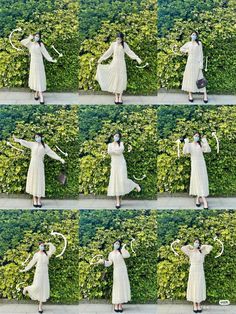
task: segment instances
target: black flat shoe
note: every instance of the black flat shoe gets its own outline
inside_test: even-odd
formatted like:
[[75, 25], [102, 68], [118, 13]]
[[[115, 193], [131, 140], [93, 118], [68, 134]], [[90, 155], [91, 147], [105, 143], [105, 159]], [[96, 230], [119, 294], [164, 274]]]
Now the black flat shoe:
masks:
[[114, 102], [115, 104], [119, 104], [119, 102], [115, 101]]
[[43, 313], [43, 310], [38, 310], [38, 313], [41, 313], [39, 314]]
[[194, 310], [193, 308], [193, 312], [196, 313], [198, 313], [198, 310]]
[[114, 311], [118, 313], [120, 311], [118, 309], [114, 309]]
[[194, 101], [193, 97], [191, 100], [189, 97], [188, 101], [189, 99], [189, 102], [193, 103]]
[[204, 207], [204, 210], [208, 210], [209, 208], [208, 207]]
[[119, 312], [122, 313], [123, 311], [123, 309], [120, 309]]
[[196, 207], [200, 207], [202, 205], [200, 203], [196, 203]]
[[208, 103], [208, 99], [204, 100], [206, 99], [203, 100], [204, 103]]
[[121, 205], [116, 205], [116, 207], [115, 205], [116, 209], [120, 209]]
[[39, 97], [34, 97], [34, 98], [36, 101], [39, 100]]
[[44, 100], [43, 102], [41, 101], [40, 101], [40, 104], [45, 104]]
[[202, 309], [197, 311], [198, 313], [202, 313]]
[[37, 208], [39, 206], [37, 204], [33, 204], [33, 207]]
[[37, 206], [38, 208], [42, 208], [42, 204], [38, 204]]
[[117, 103], [122, 105], [123, 103], [124, 102], [119, 102]]

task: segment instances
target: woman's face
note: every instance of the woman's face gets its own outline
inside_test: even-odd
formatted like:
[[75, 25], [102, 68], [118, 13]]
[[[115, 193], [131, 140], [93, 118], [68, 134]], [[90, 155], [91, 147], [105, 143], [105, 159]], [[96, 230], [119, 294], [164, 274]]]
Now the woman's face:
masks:
[[199, 240], [195, 240], [194, 243], [194, 245], [193, 245], [195, 249], [198, 249], [200, 245]]
[[40, 243], [39, 245], [39, 249], [40, 251], [44, 251], [45, 249], [44, 243]]
[[192, 41], [196, 41], [197, 37], [197, 34], [194, 32], [193, 32], [190, 37], [191, 37]]
[[38, 34], [37, 33], [34, 37], [34, 41], [36, 42], [40, 41], [40, 35]]
[[120, 135], [118, 134], [114, 134], [114, 141], [117, 142], [120, 140]]
[[200, 140], [200, 136], [199, 133], [195, 133], [193, 137], [194, 142], [198, 142]]
[[117, 250], [120, 248], [120, 242], [118, 241], [117, 240], [114, 244], [114, 249]]
[[40, 135], [36, 134], [35, 136], [35, 140], [37, 143], [41, 143], [42, 141], [42, 137]]
[[117, 37], [116, 39], [117, 43], [121, 43], [122, 42], [122, 38], [121, 37]]

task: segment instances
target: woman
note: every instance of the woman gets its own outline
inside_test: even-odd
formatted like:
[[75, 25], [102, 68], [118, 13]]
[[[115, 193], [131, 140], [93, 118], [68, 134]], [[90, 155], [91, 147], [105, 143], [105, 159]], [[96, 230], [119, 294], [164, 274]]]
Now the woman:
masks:
[[[50, 287], [48, 270], [49, 260], [56, 250], [55, 246], [51, 243], [45, 243], [41, 242], [39, 245], [39, 251], [34, 254], [33, 258], [27, 266], [20, 272], [28, 272], [36, 263], [36, 268], [32, 285], [24, 288], [23, 293], [25, 296], [28, 292], [30, 299], [39, 301], [39, 305], [38, 312], [43, 313], [42, 306], [44, 301], [45, 302], [49, 299], [50, 295]], [[46, 252], [45, 245], [49, 245], [49, 251]]]
[[141, 189], [139, 185], [131, 180], [127, 176], [127, 168], [125, 159], [123, 155], [124, 149], [124, 145], [121, 141], [121, 134], [122, 133], [118, 132], [114, 134], [114, 141], [108, 144], [108, 153], [111, 157], [111, 170], [107, 196], [116, 196], [116, 207], [118, 210], [121, 206], [120, 196], [130, 193], [131, 191], [135, 189], [140, 193]]
[[[98, 61], [97, 73], [96, 74], [96, 80], [98, 81], [100, 86], [103, 91], [107, 91], [115, 94], [115, 104], [123, 104], [122, 96], [124, 90], [125, 92], [127, 85], [127, 74], [125, 58], [125, 53], [132, 59], [136, 60], [139, 64], [143, 61], [132, 51], [124, 40], [124, 33], [118, 33], [116, 41], [112, 43], [110, 47], [102, 56]], [[111, 63], [105, 65], [101, 65], [101, 62], [107, 59], [112, 56], [113, 54], [113, 59]]]
[[181, 249], [185, 254], [189, 256], [190, 262], [190, 266], [188, 282], [187, 291], [187, 300], [193, 303], [193, 313], [202, 313], [201, 302], [206, 300], [206, 287], [204, 269], [204, 260], [206, 255], [210, 253], [213, 247], [209, 245], [201, 245], [201, 241], [197, 238], [194, 242], [193, 247], [190, 245], [183, 246]]
[[204, 103], [208, 102], [206, 87], [199, 89], [198, 88], [196, 82], [204, 77], [203, 74], [203, 51], [202, 44], [199, 40], [198, 38], [198, 34], [195, 30], [191, 35], [191, 41], [188, 42], [180, 48], [180, 52], [188, 54], [187, 64], [186, 65], [184, 73], [182, 85], [182, 89], [183, 91], [187, 91], [189, 94], [189, 102], [193, 102], [193, 97], [192, 93], [198, 93], [196, 92], [204, 93], [204, 97], [203, 99]]
[[191, 168], [190, 189], [189, 194], [197, 196], [196, 201], [196, 206], [200, 208], [202, 198], [204, 209], [208, 209], [208, 204], [206, 198], [209, 194], [209, 190], [208, 177], [206, 165], [204, 158], [203, 153], [208, 153], [212, 151], [209, 145], [205, 136], [201, 139], [200, 133], [196, 132], [193, 137], [193, 142], [189, 143], [188, 137], [184, 139], [185, 145], [184, 143], [183, 154], [190, 154], [191, 158]]
[[30, 67], [30, 71], [29, 78], [28, 82], [30, 89], [35, 91], [35, 100], [39, 100], [40, 98], [40, 104], [44, 104], [43, 92], [46, 91], [46, 77], [43, 59], [43, 57], [47, 59], [50, 62], [56, 62], [58, 61], [52, 59], [45, 47], [41, 39], [41, 33], [35, 33], [34, 35], [30, 35], [28, 38], [21, 40], [22, 45], [23, 45], [28, 48], [31, 56]]
[[17, 139], [14, 135], [13, 137], [15, 141], [19, 143], [23, 146], [31, 149], [31, 158], [30, 165], [28, 171], [26, 187], [26, 192], [33, 195], [33, 206], [40, 208], [42, 207], [41, 201], [41, 197], [45, 197], [45, 184], [44, 161], [44, 156], [47, 155], [53, 159], [58, 160], [64, 164], [66, 162], [53, 151], [49, 147], [48, 145], [44, 143], [44, 139], [42, 133], [35, 133], [35, 142], [29, 142], [21, 139]]
[[102, 258], [99, 262], [100, 264], [104, 264], [105, 267], [110, 267], [113, 263], [113, 279], [112, 300], [112, 304], [114, 304], [114, 311], [122, 313], [123, 311], [123, 304], [128, 302], [131, 300], [131, 296], [129, 279], [126, 265], [124, 259], [130, 257], [129, 252], [125, 248], [125, 244], [122, 248], [122, 244], [121, 240], [118, 240], [113, 243], [114, 249], [111, 253], [110, 251], [108, 258], [108, 261], [104, 261]]

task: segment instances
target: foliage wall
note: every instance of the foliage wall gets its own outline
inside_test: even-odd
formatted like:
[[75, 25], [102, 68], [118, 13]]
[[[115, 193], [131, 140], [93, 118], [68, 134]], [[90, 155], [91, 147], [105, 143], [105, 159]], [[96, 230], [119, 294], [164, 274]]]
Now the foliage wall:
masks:
[[[56, 180], [63, 167], [61, 163], [46, 156], [45, 157], [46, 196], [54, 198], [73, 197], [78, 196], [79, 190], [78, 186], [79, 170], [79, 151], [78, 128], [78, 111], [76, 106], [1, 106], [0, 111], [0, 115], [1, 119], [7, 121], [1, 126], [0, 159], [0, 193], [24, 193], [25, 189], [27, 173], [30, 160], [30, 150], [21, 146], [20, 144], [14, 142], [12, 138], [13, 134], [17, 137], [30, 141], [34, 140], [34, 132], [40, 132], [44, 134], [45, 142], [60, 156], [66, 160], [65, 166], [68, 179], [67, 185], [63, 186]], [[24, 150], [24, 153], [18, 151], [7, 145], [7, 140], [16, 147]], [[63, 151], [68, 153], [68, 157], [63, 156], [56, 148], [56, 145]]]
[[[24, 286], [32, 285], [35, 268], [25, 273], [19, 273], [25, 266], [22, 265], [28, 257], [32, 258], [34, 253], [38, 251], [38, 245], [39, 241], [51, 242], [55, 245], [57, 250], [55, 255], [50, 259], [49, 270], [51, 293], [50, 301], [57, 303], [68, 303], [77, 302], [79, 297], [78, 284], [79, 277], [78, 272], [78, 225], [79, 223], [77, 211], [56, 211], [54, 210], [45, 212], [40, 210], [34, 211], [25, 211], [19, 210], [15, 211], [1, 210], [0, 213], [1, 226], [0, 231], [0, 298], [15, 299], [19, 300], [27, 298], [23, 296], [22, 290]], [[56, 258], [55, 256], [61, 253], [64, 246], [64, 240], [59, 236], [53, 236], [49, 234], [52, 231], [61, 233], [67, 238], [68, 244], [67, 248], [63, 256]]]
[[156, 38], [157, 34], [156, 17], [156, 0], [125, 1], [121, 0], [117, 1], [106, 1], [96, 0], [86, 1], [84, 0], [80, 2], [80, 9], [79, 14], [81, 43], [79, 61], [79, 88], [85, 90], [100, 90], [99, 84], [95, 81], [95, 77], [98, 59], [109, 47], [112, 41], [116, 40], [116, 35], [120, 30], [125, 34], [126, 40], [132, 50], [143, 60], [143, 64], [148, 63], [149, 65], [143, 69], [136, 68], [137, 62], [126, 57], [127, 64], [128, 82], [127, 92], [133, 94], [148, 94], [156, 92], [157, 79], [156, 78]]
[[[45, 60], [46, 73], [47, 79], [47, 89], [53, 91], [70, 91], [78, 88], [78, 80], [76, 79], [78, 70], [78, 19], [77, 15], [78, 9], [78, 2], [74, 0], [68, 0], [26, 1], [10, 1], [0, 0], [0, 6], [3, 8], [0, 13], [0, 33], [2, 34], [0, 38], [0, 87], [28, 87], [29, 63], [30, 59], [28, 49], [22, 46], [18, 41], [37, 31], [42, 31], [42, 39], [47, 49], [53, 58], [57, 59], [58, 63], [52, 63]], [[13, 34], [13, 44], [24, 51], [18, 51], [11, 46], [8, 38], [11, 32], [14, 28], [22, 28], [23, 32], [17, 32]], [[52, 44], [59, 52], [63, 53], [63, 57], [59, 58], [57, 54], [51, 47]]]
[[[80, 299], [111, 299], [112, 283], [112, 267], [106, 268], [102, 265], [89, 265], [93, 256], [100, 254], [107, 260], [109, 254], [113, 249], [113, 242], [120, 239], [127, 244], [127, 248], [131, 255], [131, 257], [125, 260], [127, 266], [131, 287], [132, 302], [137, 303], [141, 303], [156, 302], [156, 293], [157, 289], [156, 284], [156, 258], [157, 254], [156, 241], [156, 211], [146, 211], [142, 210], [138, 211], [87, 211], [81, 211], [80, 218], [80, 246], [79, 263]], [[132, 238], [136, 240], [133, 245], [134, 254], [132, 251], [130, 245]]]
[[[158, 88], [177, 89], [181, 88], [183, 74], [187, 58], [179, 52], [180, 47], [186, 42], [190, 40], [190, 35], [193, 30], [198, 30], [204, 49], [204, 56], [208, 58], [208, 71], [204, 73], [208, 81], [208, 88], [211, 93], [235, 93], [236, 78], [234, 74], [236, 67], [236, 58], [234, 52], [236, 48], [236, 35], [235, 17], [236, 19], [235, 1], [219, 1], [214, 1], [204, 1], [204, 5], [199, 0], [195, 6], [192, 1], [184, 1], [185, 5], [182, 6], [183, 1], [173, 1], [166, 6], [161, 1], [159, 10], [160, 18], [162, 24], [160, 27], [160, 36], [164, 31], [164, 35], [158, 39], [157, 74]], [[174, 18], [179, 11], [183, 12], [177, 18]], [[171, 25], [167, 24], [169, 20]], [[207, 10], [203, 9], [207, 6]]]
[[[206, 135], [212, 151], [204, 155], [208, 171], [210, 195], [220, 196], [226, 196], [235, 195], [236, 187], [236, 165], [235, 161], [236, 141], [236, 123], [235, 125], [236, 109], [234, 106], [158, 106], [158, 119], [157, 123], [158, 129], [158, 164], [157, 168], [158, 176], [158, 192], [187, 192], [189, 188], [190, 176], [190, 156], [182, 154], [183, 144], [180, 145], [181, 155], [179, 159], [177, 155], [177, 147], [176, 140], [186, 135], [191, 141], [195, 131], [199, 131], [202, 135]], [[216, 146], [216, 140], [212, 137], [212, 132], [216, 132], [220, 143], [220, 151], [217, 155]]]
[[[109, 138], [114, 132], [121, 131], [125, 149], [124, 155], [127, 162], [128, 177], [140, 184], [142, 189], [141, 193], [132, 192], [131, 196], [137, 198], [156, 198], [156, 145], [157, 141], [156, 128], [156, 109], [150, 106], [135, 106], [115, 107], [107, 106], [81, 106], [79, 114], [80, 118], [80, 134], [81, 138], [80, 161], [80, 192], [84, 194], [106, 194], [110, 175], [110, 157], [107, 153], [107, 145]], [[142, 178], [146, 176], [143, 180], [137, 180]]]
[[[181, 246], [187, 244], [192, 244], [196, 238], [200, 238], [203, 244], [208, 244], [213, 245], [213, 251], [205, 258], [205, 271], [207, 291], [207, 302], [217, 303], [221, 300], [228, 300], [232, 303], [236, 301], [236, 282], [235, 259], [235, 245], [236, 241], [235, 236], [236, 213], [234, 211], [230, 212], [224, 211], [197, 212], [193, 211], [163, 211], [158, 214], [158, 259], [158, 277], [158, 299], [165, 300], [165, 299], [182, 300], [186, 299], [186, 295], [189, 267], [189, 261], [187, 256], [180, 251]], [[215, 256], [221, 252], [221, 245], [213, 240], [216, 235], [224, 244], [224, 254], [216, 260]], [[181, 256], [176, 256], [171, 250], [170, 245], [175, 239], [180, 239], [180, 243], [175, 245], [175, 249]]]

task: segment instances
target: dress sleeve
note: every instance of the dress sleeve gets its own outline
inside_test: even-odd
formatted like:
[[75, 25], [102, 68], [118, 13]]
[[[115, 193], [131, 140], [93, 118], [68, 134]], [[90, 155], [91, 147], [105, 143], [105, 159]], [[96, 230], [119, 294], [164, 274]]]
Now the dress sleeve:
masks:
[[34, 143], [35, 142], [29, 142], [25, 140], [21, 139], [16, 139], [15, 141], [19, 143], [23, 146], [31, 149], [33, 147]]
[[109, 252], [108, 261], [105, 261], [104, 264], [105, 267], [109, 267], [113, 264], [112, 255], [112, 251], [110, 254]]
[[202, 254], [206, 255], [210, 253], [213, 248], [213, 246], [209, 245], [203, 245], [202, 244], [201, 249]]
[[184, 53], [188, 53], [189, 51], [189, 42], [188, 42], [184, 44], [180, 49], [181, 52]]
[[111, 144], [108, 144], [108, 154], [111, 155], [122, 155], [124, 151], [124, 145], [122, 141], [120, 144], [120, 146], [115, 147]]
[[20, 41], [22, 45], [28, 48], [29, 49], [31, 47], [32, 43], [32, 35], [29, 35], [28, 37]]
[[61, 161], [64, 160], [58, 155], [47, 145], [45, 145], [45, 151], [47, 155], [53, 159]]
[[187, 255], [190, 256], [192, 249], [193, 249], [191, 245], [188, 245], [181, 247], [181, 251]]
[[102, 55], [98, 61], [99, 63], [107, 59], [112, 56], [112, 55], [114, 51], [114, 43], [112, 43], [107, 51]]
[[124, 50], [127, 55], [132, 59], [134, 60], [141, 61], [139, 57], [131, 50], [127, 43], [124, 43]]
[[199, 42], [199, 51], [200, 49], [199, 54], [199, 65], [200, 69], [203, 69], [203, 47], [201, 42]]
[[186, 156], [186, 154], [191, 154], [191, 143], [187, 142], [185, 144], [184, 142], [183, 152]]
[[52, 243], [48, 243], [49, 245], [49, 251], [48, 249], [47, 254], [49, 258], [55, 253], [56, 249], [56, 248]]
[[203, 138], [201, 143], [202, 147], [202, 151], [205, 153], [210, 153], [211, 151], [211, 149], [206, 138]]
[[129, 252], [124, 248], [122, 248], [121, 251], [123, 258], [129, 258], [130, 256]]
[[42, 42], [40, 48], [42, 53], [46, 60], [50, 61], [48, 62], [53, 62], [53, 59], [49, 54], [43, 43]]
[[37, 262], [37, 258], [38, 254], [36, 253], [35, 253], [32, 260], [31, 260], [25, 268], [24, 271], [29, 271]]

